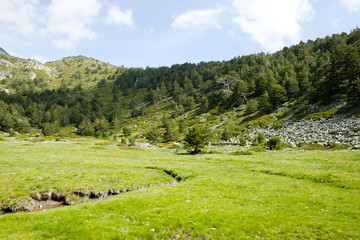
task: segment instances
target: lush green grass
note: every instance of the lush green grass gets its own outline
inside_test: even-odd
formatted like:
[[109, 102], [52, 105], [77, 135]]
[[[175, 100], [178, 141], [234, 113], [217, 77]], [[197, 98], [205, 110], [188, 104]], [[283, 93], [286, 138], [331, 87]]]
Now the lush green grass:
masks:
[[206, 154], [195, 155], [177, 154], [172, 151], [164, 149], [122, 150], [115, 146], [104, 146], [100, 149], [94, 149], [93, 143], [47, 143], [25, 144], [20, 142], [4, 141], [0, 143], [1, 183], [1, 199], [5, 199], [11, 195], [18, 197], [25, 196], [26, 192], [48, 190], [55, 187], [65, 190], [84, 188], [107, 189], [121, 183], [121, 187], [171, 181], [171, 177], [158, 169], [167, 169], [187, 179], [175, 186], [161, 186], [139, 190], [115, 196], [103, 201], [93, 202], [49, 210], [42, 212], [8, 214], [0, 217], [0, 238], [15, 239], [42, 239], [46, 238], [67, 239], [239, 239], [256, 238], [279, 239], [360, 239], [360, 151], [296, 151], [288, 152], [278, 151], [256, 152], [252, 155]]

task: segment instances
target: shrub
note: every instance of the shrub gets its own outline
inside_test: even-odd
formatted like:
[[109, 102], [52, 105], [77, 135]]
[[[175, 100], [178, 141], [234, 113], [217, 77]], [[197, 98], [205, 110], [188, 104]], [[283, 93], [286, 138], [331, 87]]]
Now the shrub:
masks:
[[129, 138], [129, 146], [135, 146], [136, 144], [136, 137], [137, 136], [133, 135]]
[[308, 145], [304, 145], [299, 149], [306, 150], [325, 150], [329, 149], [327, 147], [320, 144], [306, 144]]
[[352, 147], [349, 145], [345, 145], [333, 144], [330, 146], [326, 146], [319, 144], [307, 144], [303, 143], [300, 145], [300, 149], [305, 150], [330, 150], [334, 151], [339, 150], [346, 150], [350, 148]]
[[265, 141], [265, 137], [263, 133], [259, 133], [253, 140], [253, 145], [259, 145], [263, 143]]
[[245, 146], [247, 142], [247, 141], [244, 136], [240, 136], [242, 137], [239, 137], [239, 140], [240, 146]]
[[272, 138], [268, 140], [270, 141], [267, 141], [266, 145], [268, 146], [270, 150], [279, 150], [280, 148], [280, 139], [275, 137]]
[[128, 127], [124, 127], [123, 130], [123, 134], [126, 136], [130, 136], [131, 134], [131, 129]]
[[283, 125], [282, 124], [280, 121], [276, 121], [278, 122], [274, 122], [272, 126], [273, 129], [278, 131], [279, 130], [281, 129]]
[[15, 137], [16, 135], [16, 133], [14, 129], [12, 128], [10, 128], [9, 131], [9, 137]]
[[231, 131], [227, 128], [225, 129], [223, 130], [225, 131], [223, 131], [221, 139], [225, 141], [228, 141], [233, 135]]
[[42, 132], [44, 135], [45, 136], [50, 136], [54, 134], [55, 133], [59, 132], [59, 128], [60, 128], [58, 123], [57, 122], [51, 123], [47, 122], [45, 123], [44, 123], [42, 128]]
[[127, 142], [126, 138], [121, 138], [121, 140], [119, 144], [120, 145], [126, 145], [127, 143]]
[[349, 145], [345, 145], [333, 144], [330, 146], [330, 150], [346, 150], [352, 147]]
[[103, 136], [102, 132], [100, 131], [96, 131], [94, 135], [96, 138], [102, 138]]
[[247, 103], [246, 105], [245, 114], [248, 115], [253, 113], [257, 111], [258, 109], [258, 102], [254, 99], [250, 99]]
[[158, 128], [154, 128], [150, 129], [150, 130], [146, 132], [145, 137], [150, 141], [155, 143], [159, 141], [161, 134], [161, 133]]

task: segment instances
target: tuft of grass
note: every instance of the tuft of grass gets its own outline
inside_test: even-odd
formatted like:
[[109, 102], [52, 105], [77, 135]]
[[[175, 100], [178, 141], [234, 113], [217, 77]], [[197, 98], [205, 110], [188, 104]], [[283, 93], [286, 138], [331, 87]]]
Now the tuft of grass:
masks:
[[125, 146], [127, 145], [123, 146], [121, 145], [120, 144], [119, 149], [124, 150], [138, 150], [138, 148], [134, 146]]
[[114, 143], [115, 142], [104, 141], [106, 142], [100, 142], [94, 144], [96, 145], [110, 145]]
[[68, 205], [73, 205], [78, 203], [79, 201], [79, 199], [75, 196], [71, 194], [70, 194], [66, 196], [65, 199], [65, 204]]
[[102, 150], [106, 149], [106, 147], [98, 146], [91, 146], [93, 147], [89, 147], [89, 149], [95, 149]]
[[240, 127], [243, 130], [251, 128], [261, 127], [260, 128], [265, 126], [275, 121], [275, 117], [270, 115], [266, 115], [253, 119], [249, 118], [246, 118], [241, 122]]
[[306, 119], [311, 119], [315, 121], [317, 121], [321, 119], [328, 119], [330, 118], [337, 113], [338, 109], [331, 109], [326, 111], [313, 113], [304, 117]]
[[255, 146], [251, 148], [250, 147], [249, 151], [256, 152], [265, 152], [266, 150], [264, 147], [260, 146]]
[[254, 153], [250, 151], [237, 151], [229, 153], [231, 155], [251, 155]]
[[205, 153], [209, 154], [222, 154], [222, 152], [217, 150], [211, 150]]

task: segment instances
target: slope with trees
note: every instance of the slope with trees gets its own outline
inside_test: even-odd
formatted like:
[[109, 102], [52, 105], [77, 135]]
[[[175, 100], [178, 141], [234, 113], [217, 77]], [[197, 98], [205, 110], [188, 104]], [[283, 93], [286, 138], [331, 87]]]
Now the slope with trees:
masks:
[[[217, 124], [223, 129], [236, 131], [240, 134], [249, 127], [265, 125], [277, 119], [270, 114], [287, 102], [295, 108], [294, 114], [302, 118], [296, 111], [307, 102], [327, 105], [340, 100], [346, 103], [346, 110], [358, 109], [360, 98], [360, 29], [358, 28], [348, 34], [344, 33], [299, 43], [272, 54], [263, 53], [237, 57], [229, 61], [176, 64], [170, 67], [149, 68], [116, 68], [92, 59], [81, 57], [73, 57], [46, 64], [58, 72], [57, 84], [47, 85], [36, 84], [37, 79], [27, 81], [31, 84], [35, 84], [38, 88], [31, 88], [20, 85], [16, 87], [11, 83], [3, 81], [2, 86], [13, 90], [10, 94], [4, 91], [0, 92], [0, 130], [5, 131], [30, 132], [34, 129], [41, 129], [45, 135], [54, 134], [63, 127], [70, 126], [76, 127], [78, 135], [94, 135], [98, 137], [104, 137], [121, 132], [124, 127], [130, 126], [138, 134], [149, 137], [151, 141], [178, 141], [184, 139], [186, 131], [183, 127], [200, 123]], [[163, 115], [170, 119], [164, 122]], [[224, 115], [228, 121], [222, 121]]]

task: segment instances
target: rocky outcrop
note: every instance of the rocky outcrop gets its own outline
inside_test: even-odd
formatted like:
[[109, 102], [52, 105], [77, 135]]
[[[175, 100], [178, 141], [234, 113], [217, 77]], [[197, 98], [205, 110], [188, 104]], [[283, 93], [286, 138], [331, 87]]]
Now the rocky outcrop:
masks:
[[294, 146], [303, 143], [316, 143], [324, 145], [339, 144], [356, 146], [360, 147], [360, 118], [353, 117], [347, 118], [344, 116], [338, 115], [328, 119], [321, 119], [316, 121], [305, 119], [292, 123], [285, 123], [280, 130], [273, 129], [271, 124], [262, 129], [258, 128], [253, 130], [249, 135], [250, 137], [254, 137], [260, 133], [263, 133], [267, 138], [276, 137], [280, 138], [282, 142], [287, 142]]
[[58, 74], [56, 70], [52, 68], [48, 67], [41, 63], [35, 60], [31, 59], [25, 59], [10, 57], [9, 57], [5, 59], [0, 59], [0, 67], [4, 67], [4, 70], [0, 70], [0, 80], [8, 77], [12, 77], [12, 74], [10, 74], [10, 70], [12, 71], [16, 69], [29, 69], [30, 71], [27, 75], [30, 79], [34, 79], [37, 75], [34, 76], [35, 73], [30, 70], [38, 70], [43, 71], [50, 77], [57, 77]]
[[13, 77], [13, 73], [12, 75], [11, 72], [9, 70], [5, 69], [6, 70], [0, 70], [0, 80], [3, 80], [4, 79]]
[[30, 79], [33, 80], [36, 78], [36, 74], [32, 71], [31, 71], [27, 74]]
[[0, 47], [0, 55], [2, 55], [9, 56], [9, 55], [4, 49]]

